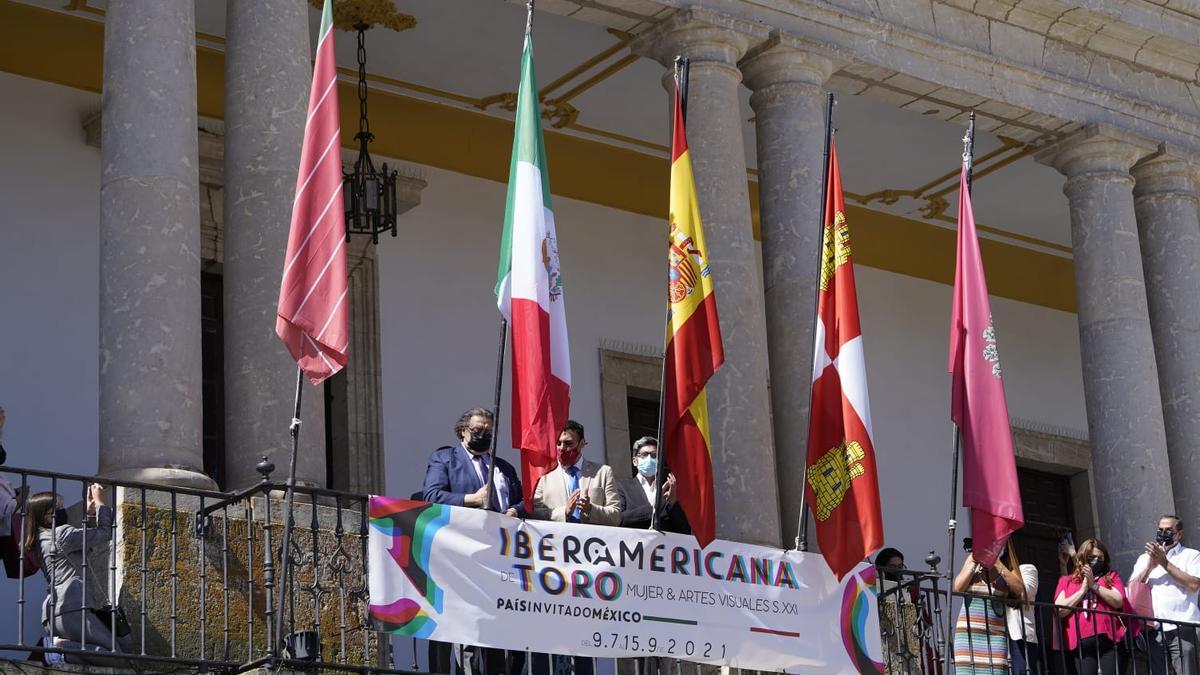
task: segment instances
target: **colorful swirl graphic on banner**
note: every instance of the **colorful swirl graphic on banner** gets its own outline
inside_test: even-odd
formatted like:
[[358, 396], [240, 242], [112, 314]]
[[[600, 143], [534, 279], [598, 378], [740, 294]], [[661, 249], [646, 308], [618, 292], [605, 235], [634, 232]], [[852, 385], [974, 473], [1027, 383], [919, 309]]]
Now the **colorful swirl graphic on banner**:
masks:
[[[434, 613], [441, 614], [443, 607], [443, 591], [430, 575], [430, 555], [433, 541], [438, 531], [449, 522], [450, 512], [446, 506], [416, 501], [375, 496], [370, 498], [369, 515], [371, 527], [392, 539], [387, 551], [405, 576], [420, 593]], [[370, 604], [370, 616], [377, 621], [381, 630], [407, 636], [425, 637], [432, 633], [437, 623], [416, 601], [403, 598], [387, 605]]]
[[853, 575], [847, 580], [842, 600], [842, 607], [840, 624], [843, 643], [847, 653], [859, 673], [884, 673], [884, 664], [875, 660], [870, 656], [867, 639], [867, 620], [870, 613], [876, 606], [878, 574], [875, 567], [870, 566]]

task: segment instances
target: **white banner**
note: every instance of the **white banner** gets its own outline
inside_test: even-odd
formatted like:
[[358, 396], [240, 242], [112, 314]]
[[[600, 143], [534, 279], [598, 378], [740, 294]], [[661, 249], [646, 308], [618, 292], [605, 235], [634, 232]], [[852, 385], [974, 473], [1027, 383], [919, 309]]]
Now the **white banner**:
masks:
[[373, 496], [370, 503], [369, 567], [370, 613], [379, 629], [399, 635], [517, 650], [598, 657], [656, 656], [757, 670], [845, 673], [882, 672], [875, 569], [864, 563], [838, 583], [820, 556], [717, 540], [701, 550], [693, 537], [640, 530], [517, 519], [481, 510]]

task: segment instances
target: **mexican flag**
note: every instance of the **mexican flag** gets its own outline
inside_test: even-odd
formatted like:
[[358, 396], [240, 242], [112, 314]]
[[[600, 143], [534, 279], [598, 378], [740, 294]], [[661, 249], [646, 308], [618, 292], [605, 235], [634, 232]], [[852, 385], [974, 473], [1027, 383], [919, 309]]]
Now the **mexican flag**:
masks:
[[556, 465], [556, 438], [568, 419], [570, 366], [563, 292], [544, 142], [540, 118], [531, 36], [527, 30], [524, 46], [503, 232], [501, 243], [496, 291], [500, 313], [509, 321], [512, 338], [512, 414], [513, 446], [521, 450], [522, 478], [526, 500], [529, 504], [538, 479]]

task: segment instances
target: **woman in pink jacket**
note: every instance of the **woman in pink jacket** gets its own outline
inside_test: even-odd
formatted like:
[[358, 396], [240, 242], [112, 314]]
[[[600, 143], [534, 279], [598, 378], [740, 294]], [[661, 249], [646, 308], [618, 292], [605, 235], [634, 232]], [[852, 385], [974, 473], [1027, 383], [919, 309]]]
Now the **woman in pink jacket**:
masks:
[[1080, 675], [1108, 675], [1117, 673], [1118, 646], [1125, 635], [1126, 627], [1122, 618], [1104, 612], [1122, 612], [1126, 602], [1125, 585], [1119, 574], [1110, 568], [1111, 558], [1107, 548], [1099, 540], [1092, 538], [1083, 542], [1076, 551], [1074, 572], [1060, 577], [1055, 594], [1055, 604], [1059, 606], [1059, 615], [1065, 619], [1065, 640], [1067, 647], [1076, 654], [1076, 672]]

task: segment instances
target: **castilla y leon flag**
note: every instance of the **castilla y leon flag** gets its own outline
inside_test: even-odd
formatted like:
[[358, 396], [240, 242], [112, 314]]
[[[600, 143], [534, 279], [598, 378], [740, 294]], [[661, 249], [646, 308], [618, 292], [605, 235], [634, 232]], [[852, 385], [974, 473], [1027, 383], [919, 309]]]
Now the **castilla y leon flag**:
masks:
[[713, 281], [698, 205], [678, 89], [675, 96], [669, 205], [668, 300], [667, 343], [663, 378], [665, 395], [663, 428], [667, 463], [676, 479], [677, 500], [684, 510], [698, 543], [703, 547], [715, 538], [716, 519], [710, 437], [705, 384], [724, 361]]
[[956, 264], [948, 367], [952, 377], [952, 418], [960, 431], [963, 450], [963, 505], [971, 508], [971, 529], [974, 560], [985, 566], [993, 565], [1010, 535], [1024, 524], [1023, 514], [1002, 375], [968, 183], [967, 167], [965, 161], [961, 175]]
[[563, 291], [534, 68], [532, 38], [527, 30], [523, 53], [514, 138], [496, 289], [499, 310], [510, 323], [512, 339], [512, 406], [513, 446], [521, 449], [522, 478], [527, 504], [531, 501], [538, 478], [556, 465], [556, 438], [568, 419], [570, 384], [570, 363]]
[[346, 366], [349, 337], [346, 298], [348, 287], [346, 258], [339, 115], [331, 10], [332, 0], [326, 0], [323, 10], [286, 255], [277, 312], [276, 332], [300, 367], [313, 384], [319, 384]]
[[871, 553], [883, 545], [884, 537], [867, 386], [863, 340], [860, 327], [850, 239], [836, 150], [831, 141], [822, 247], [817, 318], [815, 324], [812, 395], [806, 478], [807, 499], [814, 515], [819, 546], [828, 564], [839, 580]]

